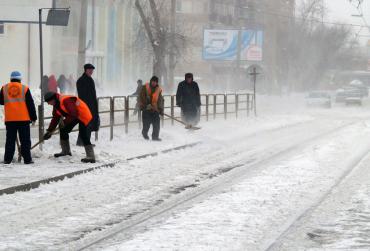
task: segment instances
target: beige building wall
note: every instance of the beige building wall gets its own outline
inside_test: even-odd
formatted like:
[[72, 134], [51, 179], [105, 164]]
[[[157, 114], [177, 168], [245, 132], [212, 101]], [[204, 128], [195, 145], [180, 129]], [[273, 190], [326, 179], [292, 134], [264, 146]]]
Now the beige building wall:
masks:
[[[0, 83], [3, 84], [8, 82], [11, 71], [17, 70], [21, 72], [23, 76], [23, 82], [33, 88], [38, 88], [40, 84], [40, 75], [39, 38], [39, 30], [37, 24], [31, 24], [5, 23], [4, 26], [5, 30], [4, 34], [0, 35]], [[51, 0], [35, 0], [31, 1], [23, 0], [0, 0], [0, 20], [33, 21], [38, 21], [38, 9], [44, 7], [51, 7]], [[44, 44], [44, 59], [46, 62], [50, 61], [50, 41], [51, 31], [50, 27], [43, 26]], [[46, 73], [50, 71], [50, 65], [45, 64], [44, 69]]]

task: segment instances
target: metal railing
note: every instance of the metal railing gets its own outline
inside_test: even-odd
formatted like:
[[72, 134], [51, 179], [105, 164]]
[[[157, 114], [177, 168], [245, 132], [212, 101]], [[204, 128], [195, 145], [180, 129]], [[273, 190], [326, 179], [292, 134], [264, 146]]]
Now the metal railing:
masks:
[[[142, 125], [141, 111], [137, 108], [137, 96], [107, 96], [98, 98], [98, 108], [101, 121], [100, 129], [109, 128], [109, 136], [110, 140], [113, 140], [116, 127], [123, 127], [126, 134], [128, 133], [131, 125], [136, 125], [135, 128], [140, 129]], [[255, 108], [254, 106], [254, 97], [253, 93], [237, 93], [233, 94], [201, 94], [201, 100], [200, 117], [205, 119], [205, 122], [218, 117], [223, 117], [225, 120], [234, 115], [236, 119], [243, 114], [248, 117]], [[176, 106], [176, 95], [164, 95], [164, 113], [172, 116], [173, 118], [169, 118], [162, 116], [161, 123], [163, 128], [169, 121], [172, 126], [175, 122], [174, 118], [181, 120], [181, 109]], [[44, 121], [44, 125], [48, 125], [52, 117], [50, 116], [42, 116], [42, 110], [39, 109], [39, 119]], [[95, 132], [95, 140], [99, 140], [99, 132]], [[43, 135], [39, 126], [39, 134], [40, 140]], [[78, 131], [77, 127], [74, 131]], [[131, 114], [132, 111], [136, 114]]]
[[[101, 120], [101, 129], [109, 128], [109, 137], [112, 141], [114, 137], [115, 128], [119, 127], [123, 127], [125, 133], [129, 133], [130, 128], [140, 129], [142, 125], [141, 116], [141, 112], [139, 109], [135, 115], [130, 113], [136, 110], [137, 96], [116, 96], [112, 97], [98, 97], [98, 107]], [[233, 94], [201, 94], [201, 112], [200, 116], [206, 121], [220, 117], [227, 119], [234, 115], [236, 119], [240, 116], [245, 116], [249, 117], [253, 111], [255, 115], [254, 98], [253, 93], [237, 93]], [[164, 112], [169, 115], [177, 119], [181, 119], [181, 109], [176, 106], [176, 95], [164, 95]], [[51, 118], [51, 106], [47, 112], [47, 116], [43, 116], [44, 113], [39, 105], [38, 115], [39, 121], [43, 121], [45, 126], [49, 125]], [[168, 124], [174, 125], [175, 121], [174, 119], [162, 116], [162, 127]], [[43, 136], [43, 131], [40, 126], [41, 122], [32, 129], [38, 132], [39, 139], [41, 140]], [[99, 132], [95, 132], [95, 140], [99, 140]], [[0, 129], [0, 133], [5, 133], [5, 129]], [[76, 129], [72, 131], [78, 131], [78, 127]], [[131, 126], [135, 124], [135, 128]]]
[[[136, 124], [136, 129], [141, 127], [141, 111], [137, 107], [137, 96], [115, 96], [113, 97], [99, 97], [98, 100], [99, 113], [101, 118], [101, 124], [100, 128], [110, 128], [110, 141], [114, 138], [115, 127], [123, 127], [125, 133], [129, 133], [130, 125]], [[245, 116], [250, 116], [250, 112], [254, 109], [253, 104], [254, 97], [252, 93], [239, 93], [235, 94], [205, 94], [201, 95], [201, 117], [208, 121], [212, 118], [215, 119], [220, 116], [223, 116], [226, 121], [232, 114], [237, 118], [244, 113]], [[168, 114], [177, 119], [181, 118], [181, 112], [180, 108], [176, 106], [176, 95], [164, 95], [164, 113]], [[163, 128], [169, 121], [172, 126], [176, 121], [172, 118], [166, 118], [162, 116], [162, 126]], [[99, 132], [95, 132], [95, 139], [98, 140], [99, 136]], [[134, 115], [130, 113], [134, 111]]]

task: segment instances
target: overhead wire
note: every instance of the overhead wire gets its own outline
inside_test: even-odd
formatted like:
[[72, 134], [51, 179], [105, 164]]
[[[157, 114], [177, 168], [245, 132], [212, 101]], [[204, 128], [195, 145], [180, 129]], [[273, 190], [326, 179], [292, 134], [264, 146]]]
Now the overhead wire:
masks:
[[358, 27], [362, 28], [366, 28], [370, 29], [370, 26], [366, 24], [366, 25], [357, 24], [349, 23], [332, 22], [328, 21], [324, 21], [319, 19], [313, 18], [306, 18], [289, 15], [285, 15], [277, 12], [262, 10], [261, 9], [257, 9], [252, 10], [253, 9], [251, 8], [247, 8], [250, 9], [253, 11], [264, 14], [280, 17], [290, 19], [307, 21], [314, 22], [331, 25], [345, 26]]

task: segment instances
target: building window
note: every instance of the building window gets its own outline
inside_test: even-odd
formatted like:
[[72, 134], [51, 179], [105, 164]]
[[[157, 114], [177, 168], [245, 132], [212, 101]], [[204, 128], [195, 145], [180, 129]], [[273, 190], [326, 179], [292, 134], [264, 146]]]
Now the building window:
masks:
[[176, 3], [176, 12], [181, 12], [182, 8], [182, 1], [181, 0], [177, 0]]
[[176, 5], [176, 11], [179, 13], [192, 13], [192, 6], [193, 8], [192, 1], [190, 0], [177, 0]]
[[5, 33], [5, 24], [1, 22], [0, 23], [0, 35], [4, 35]]

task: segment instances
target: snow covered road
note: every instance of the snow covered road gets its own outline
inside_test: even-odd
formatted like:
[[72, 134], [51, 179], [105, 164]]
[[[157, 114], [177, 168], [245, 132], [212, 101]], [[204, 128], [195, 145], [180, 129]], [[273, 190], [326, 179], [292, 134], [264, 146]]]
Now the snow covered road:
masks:
[[[109, 250], [264, 250], [305, 210], [315, 204], [320, 195], [326, 193], [341, 175], [359, 161], [368, 151], [370, 144], [361, 140], [365, 135], [369, 135], [370, 131], [362, 122], [345, 128], [306, 146], [303, 150], [299, 148], [284, 155], [280, 155], [280, 160], [261, 167], [257, 170], [252, 170], [230, 187], [225, 187], [222, 191], [215, 195], [172, 213], [169, 219], [148, 223], [133, 237], [128, 237], [124, 235], [109, 239], [95, 247], [96, 251], [102, 248]], [[350, 154], [353, 150], [352, 141], [362, 142], [356, 146], [356, 154]]]
[[[164, 141], [174, 146], [176, 141], [187, 144], [196, 140], [203, 142], [195, 147], [148, 158], [121, 163], [117, 168], [100, 170], [60, 182], [44, 185], [35, 190], [0, 196], [0, 249], [43, 250], [75, 250], [107, 236], [111, 237], [88, 247], [92, 249], [125, 250], [265, 250], [303, 212], [317, 201], [321, 194], [325, 194], [342, 174], [360, 160], [370, 147], [367, 139], [370, 135], [370, 129], [362, 117], [340, 116], [324, 117], [320, 115], [314, 116], [298, 115], [281, 115], [262, 118], [210, 122], [203, 125], [203, 130], [178, 138], [181, 128], [167, 129], [163, 134]], [[161, 144], [137, 142], [137, 133], [124, 138], [125, 144], [118, 146], [119, 141], [108, 144], [98, 150], [101, 161], [116, 159], [125, 159], [139, 149], [143, 152], [163, 149], [166, 144]], [[166, 212], [139, 223], [140, 219], [167, 208]], [[131, 225], [126, 231], [116, 231]], [[44, 165], [52, 165], [49, 159]]]

